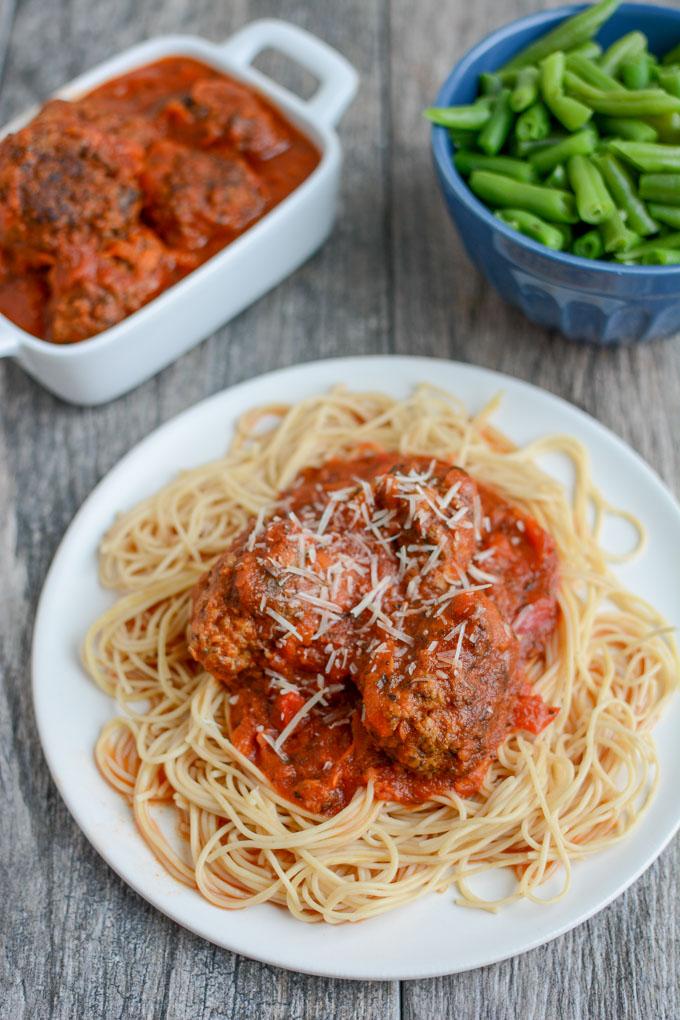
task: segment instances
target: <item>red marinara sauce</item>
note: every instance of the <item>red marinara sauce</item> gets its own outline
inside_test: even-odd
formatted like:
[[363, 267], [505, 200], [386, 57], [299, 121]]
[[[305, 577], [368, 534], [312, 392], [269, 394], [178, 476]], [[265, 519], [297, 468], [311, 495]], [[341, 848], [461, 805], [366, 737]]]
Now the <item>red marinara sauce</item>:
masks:
[[348, 803], [357, 789], [372, 781], [379, 799], [415, 804], [455, 790], [466, 797], [476, 793], [505, 736], [517, 728], [538, 734], [557, 714], [531, 688], [525, 673], [526, 662], [541, 655], [556, 626], [558, 565], [554, 542], [536, 521], [456, 467], [439, 461], [373, 451], [304, 471], [268, 517], [240, 536], [196, 587], [189, 645], [194, 658], [230, 689], [231, 741], [265, 773], [275, 788], [289, 800], [320, 814], [334, 814]]
[[0, 141], [0, 312], [32, 334], [60, 344], [84, 340], [117, 323], [206, 261], [278, 204], [310, 175], [320, 160], [317, 148], [256, 91], [208, 66], [187, 57], [169, 57], [109, 81], [77, 101], [50, 100], [28, 125]]

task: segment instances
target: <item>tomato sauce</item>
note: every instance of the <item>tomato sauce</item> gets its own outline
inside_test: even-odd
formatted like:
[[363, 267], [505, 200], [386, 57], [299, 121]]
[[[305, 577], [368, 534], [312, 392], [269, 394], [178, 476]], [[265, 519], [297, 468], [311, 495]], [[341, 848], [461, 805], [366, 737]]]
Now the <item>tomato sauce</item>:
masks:
[[415, 804], [455, 790], [466, 797], [477, 792], [502, 740], [514, 729], [538, 734], [557, 714], [531, 688], [525, 673], [526, 662], [541, 656], [557, 622], [557, 559], [553, 541], [533, 519], [456, 467], [422, 458], [372, 452], [356, 458], [330, 461], [320, 468], [306, 470], [282, 497], [273, 515], [240, 538], [196, 588], [190, 638], [191, 653], [230, 689], [231, 740], [262, 769], [279, 793], [310, 810], [330, 815], [347, 804], [357, 789], [372, 781], [379, 799]]
[[28, 125], [0, 142], [0, 312], [32, 334], [57, 343], [78, 342], [114, 325], [212, 257], [291, 193], [311, 174], [321, 158], [315, 146], [256, 91], [193, 59], [172, 56], [107, 82], [76, 102], [49, 101]]

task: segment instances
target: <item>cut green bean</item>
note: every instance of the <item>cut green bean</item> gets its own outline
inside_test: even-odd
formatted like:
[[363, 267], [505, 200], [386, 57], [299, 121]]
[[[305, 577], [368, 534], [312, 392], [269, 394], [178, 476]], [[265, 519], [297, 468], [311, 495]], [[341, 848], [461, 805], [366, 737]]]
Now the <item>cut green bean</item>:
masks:
[[577, 208], [582, 221], [594, 225], [599, 225], [614, 215], [615, 205], [595, 164], [587, 156], [575, 155], [570, 157], [567, 163], [567, 171], [570, 183], [576, 199]]
[[568, 189], [569, 183], [565, 166], [562, 164], [557, 164], [547, 177], [544, 182], [547, 186], [560, 189]]
[[660, 173], [680, 173], [680, 146], [674, 146], [651, 143], [631, 142], [612, 139], [607, 143], [609, 150], [622, 157], [640, 171], [653, 174]]
[[523, 209], [508, 209], [499, 210], [496, 214], [497, 217], [511, 227], [534, 240], [554, 250], [562, 250], [564, 246], [564, 237], [561, 231], [554, 225]]
[[466, 130], [478, 130], [484, 127], [491, 117], [491, 98], [483, 97], [472, 104], [459, 106], [443, 107], [429, 107], [424, 112], [424, 116], [433, 123], [439, 126], [450, 128]]
[[641, 242], [640, 236], [628, 228], [620, 211], [615, 209], [614, 214], [600, 225], [599, 229], [603, 242], [605, 252], [609, 254], [627, 251]]
[[490, 156], [465, 150], [457, 152], [454, 157], [454, 163], [458, 171], [464, 176], [469, 176], [474, 170], [486, 170], [529, 183], [536, 180], [536, 171], [528, 162], [505, 156]]
[[591, 229], [575, 240], [572, 247], [572, 253], [582, 258], [595, 259], [600, 258], [604, 253], [604, 247], [602, 239], [597, 229]]
[[676, 265], [680, 263], [680, 252], [672, 249], [659, 248], [645, 254], [640, 258], [640, 262], [644, 265], [658, 265], [665, 266]]
[[680, 205], [680, 173], [676, 174], [641, 174], [639, 185], [641, 197], [653, 202], [670, 205]]
[[518, 140], [541, 140], [548, 137], [550, 133], [550, 116], [547, 107], [540, 101], [535, 103], [518, 117], [515, 126], [515, 134]]
[[505, 65], [505, 69], [518, 69], [527, 65], [536, 64], [555, 50], [568, 50], [590, 40], [615, 11], [620, 0], [601, 0], [582, 12], [562, 22], [554, 29], [525, 48]]
[[583, 127], [592, 117], [594, 111], [580, 101], [568, 96], [563, 93], [559, 93], [552, 96], [548, 104], [553, 114], [568, 131], [576, 131]]
[[590, 60], [594, 60], [600, 57], [603, 51], [601, 46], [593, 40], [588, 40], [588, 41], [568, 50], [567, 55], [580, 55]]
[[522, 208], [551, 222], [576, 223], [578, 219], [574, 197], [567, 192], [532, 184], [528, 184], [486, 171], [479, 170], [473, 172], [470, 178], [470, 186], [477, 196], [494, 208]]
[[655, 203], [649, 203], [648, 208], [650, 215], [660, 223], [675, 230], [680, 230], [680, 206], [672, 206]]
[[521, 69], [518, 74], [516, 82], [512, 90], [510, 98], [510, 105], [512, 110], [516, 113], [520, 113], [526, 110], [534, 104], [538, 96], [538, 89], [539, 73], [537, 68], [533, 67], [527, 67]]
[[556, 51], [544, 59], [541, 64], [541, 93], [546, 104], [555, 117], [561, 122], [568, 131], [576, 131], [585, 125], [592, 115], [592, 110], [578, 100], [565, 96], [563, 89], [563, 81], [565, 73], [566, 59], [564, 53], [560, 51]]
[[620, 70], [621, 79], [626, 88], [632, 90], [640, 90], [645, 89], [649, 86], [650, 80], [650, 66], [647, 54], [643, 51], [633, 56], [628, 58], [621, 63]]
[[640, 31], [634, 31], [616, 40], [604, 53], [600, 59], [600, 65], [603, 71], [612, 76], [616, 75], [623, 62], [647, 50], [647, 39]]
[[546, 174], [560, 163], [564, 163], [570, 157], [574, 155], [588, 155], [595, 151], [598, 139], [594, 130], [588, 128], [577, 133], [566, 137], [550, 147], [544, 148], [530, 155], [529, 160], [539, 174]]
[[584, 81], [593, 87], [605, 92], [614, 91], [624, 91], [624, 85], [608, 74], [596, 63], [578, 54], [568, 54], [566, 58], [566, 68], [578, 76]]
[[632, 258], [639, 258], [648, 253], [663, 248], [675, 250], [680, 250], [680, 233], [674, 233], [653, 239], [631, 248], [626, 254]]
[[554, 134], [544, 139], [535, 141], [529, 140], [520, 140], [516, 138], [513, 143], [513, 155], [522, 158], [527, 158], [540, 151], [544, 150], [565, 140], [569, 136], [565, 134]]
[[625, 215], [625, 221], [627, 226], [636, 233], [644, 237], [658, 232], [659, 224], [653, 219], [644, 203], [637, 194], [633, 180], [627, 169], [621, 163], [611, 152], [607, 152], [593, 158], [618, 209]]
[[510, 89], [504, 88], [493, 100], [491, 115], [489, 119], [481, 130], [477, 141], [479, 148], [489, 156], [497, 154], [504, 144], [513, 125], [514, 115], [510, 107]]
[[572, 72], [566, 71], [564, 75], [564, 81], [566, 92], [589, 105], [595, 112], [608, 115], [630, 117], [645, 117], [680, 110], [680, 99], [669, 94], [660, 89], [649, 89], [636, 92], [623, 91], [619, 92], [606, 92], [593, 88]]
[[601, 116], [598, 120], [598, 124], [603, 134], [606, 134], [626, 140], [641, 142], [655, 142], [658, 138], [658, 132], [646, 121], [634, 118], [612, 117]]
[[659, 69], [656, 75], [656, 79], [661, 88], [665, 91], [676, 97], [680, 97], [680, 69], [677, 68]]
[[483, 72], [479, 77], [479, 82], [480, 90], [483, 96], [492, 96], [498, 94], [502, 89], [504, 84], [501, 78], [498, 74], [487, 72]]

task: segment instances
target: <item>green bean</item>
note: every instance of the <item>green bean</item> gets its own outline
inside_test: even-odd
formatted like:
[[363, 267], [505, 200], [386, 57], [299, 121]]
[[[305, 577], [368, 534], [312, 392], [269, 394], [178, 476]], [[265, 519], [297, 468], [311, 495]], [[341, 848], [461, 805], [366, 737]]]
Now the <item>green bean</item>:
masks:
[[647, 236], [658, 232], [659, 226], [652, 217], [644, 203], [637, 194], [633, 181], [628, 171], [616, 158], [610, 151], [593, 158], [602, 175], [610, 193], [619, 209], [625, 216], [626, 225], [636, 233], [642, 236]]
[[595, 112], [615, 116], [645, 117], [680, 110], [680, 99], [672, 96], [660, 89], [649, 89], [636, 92], [623, 91], [619, 92], [604, 92], [589, 85], [570, 71], [565, 71], [564, 81], [567, 92], [590, 106]]
[[523, 234], [553, 250], [562, 250], [564, 246], [564, 238], [561, 231], [553, 225], [523, 209], [505, 209], [497, 211], [496, 215], [499, 219]]
[[555, 134], [543, 139], [534, 141], [532, 140], [520, 140], [516, 138], [513, 143], [513, 155], [522, 158], [527, 158], [538, 152], [546, 149], [565, 140], [569, 136], [565, 134]]
[[532, 184], [521, 183], [503, 176], [480, 170], [473, 172], [470, 178], [470, 186], [476, 195], [493, 207], [502, 208], [522, 208], [551, 222], [575, 223], [579, 221], [573, 196], [567, 192]]
[[588, 107], [576, 100], [565, 96], [563, 89], [563, 81], [565, 73], [565, 54], [560, 51], [555, 51], [543, 60], [541, 64], [541, 90], [545, 103], [556, 118], [570, 131], [575, 131], [582, 127], [592, 116], [592, 112]]
[[504, 88], [494, 99], [490, 118], [481, 130], [477, 141], [479, 147], [488, 155], [496, 155], [503, 146], [512, 127], [514, 116], [510, 107], [510, 89]]
[[535, 103], [528, 109], [521, 113], [515, 124], [515, 134], [518, 140], [540, 140], [546, 138], [550, 132], [550, 116], [546, 106], [540, 101]]
[[593, 110], [580, 101], [561, 93], [555, 93], [548, 101], [546, 97], [546, 102], [556, 119], [560, 121], [568, 131], [577, 131], [589, 121], [593, 114]]
[[680, 206], [672, 206], [655, 203], [649, 203], [648, 208], [650, 215], [665, 226], [669, 227], [675, 230], [680, 230]]
[[647, 241], [615, 256], [619, 262], [629, 259], [640, 259], [655, 252], [665, 251], [676, 252], [680, 257], [680, 234], [668, 234], [662, 238], [655, 238], [651, 241]]
[[529, 157], [530, 162], [539, 174], [547, 173], [560, 163], [566, 162], [571, 155], [588, 155], [595, 151], [597, 143], [597, 134], [589, 128], [574, 134], [570, 135], [551, 146], [540, 150]]
[[551, 187], [561, 189], [565, 189], [569, 187], [568, 179], [565, 167], [563, 164], [558, 164], [550, 173], [544, 181], [545, 185]]
[[590, 60], [594, 60], [600, 57], [602, 53], [602, 48], [598, 43], [593, 40], [590, 40], [568, 50], [567, 55], [580, 55]]
[[663, 266], [680, 264], [680, 251], [670, 249], [658, 248], [643, 255], [640, 260], [643, 265], [659, 265]]
[[577, 75], [584, 81], [593, 87], [605, 92], [612, 91], [625, 91], [624, 86], [614, 78], [603, 71], [598, 64], [578, 54], [569, 54], [566, 58], [566, 68]]
[[560, 23], [555, 29], [538, 39], [520, 52], [505, 65], [506, 69], [517, 69], [528, 65], [535, 64], [554, 51], [571, 49], [591, 39], [597, 32], [601, 26], [614, 12], [618, 4], [618, 0], [601, 0], [582, 12]]
[[540, 67], [541, 75], [540, 82], [541, 88], [544, 98], [554, 95], [559, 94], [563, 92], [563, 82], [566, 64], [566, 58], [564, 53], [558, 50], [548, 55], [541, 63]]
[[641, 174], [639, 185], [641, 197], [657, 203], [672, 205], [680, 205], [680, 173], [676, 174]]
[[616, 207], [596, 166], [587, 156], [579, 155], [572, 155], [567, 162], [567, 171], [570, 183], [575, 195], [578, 212], [583, 221], [590, 224], [598, 225], [613, 216]]
[[680, 69], [673, 67], [665, 70], [661, 69], [657, 72], [656, 77], [658, 83], [663, 90], [676, 97], [680, 97]]
[[648, 173], [680, 173], [680, 146], [674, 146], [651, 143], [646, 143], [623, 141], [612, 139], [607, 143], [609, 149], [626, 160], [640, 171]]
[[626, 252], [626, 256], [632, 258], [640, 258], [650, 252], [656, 251], [662, 248], [674, 250], [680, 250], [680, 233], [672, 233], [661, 237], [645, 242], [630, 249]]
[[628, 58], [621, 63], [620, 72], [623, 83], [627, 89], [636, 90], [646, 89], [649, 85], [650, 81], [650, 65], [646, 52], [641, 52]]
[[600, 59], [600, 65], [603, 71], [612, 76], [617, 74], [622, 63], [628, 59], [647, 49], [647, 38], [640, 32], [634, 31], [617, 39], [604, 53]]
[[504, 84], [501, 78], [498, 74], [487, 72], [482, 72], [479, 77], [479, 82], [480, 90], [483, 96], [492, 96], [498, 94], [502, 89]]
[[642, 120], [633, 118], [613, 117], [602, 116], [598, 118], [598, 123], [603, 133], [627, 140], [641, 142], [656, 142], [659, 133], [648, 123]]
[[613, 215], [602, 223], [599, 228], [602, 238], [605, 252], [610, 254], [629, 250], [641, 241], [640, 236], [628, 228], [620, 211], [615, 210]]
[[661, 61], [663, 65], [671, 65], [680, 62], [680, 42], [676, 46], [664, 55]]
[[510, 102], [511, 109], [516, 113], [520, 113], [531, 107], [535, 102], [538, 96], [538, 85], [539, 73], [537, 68], [533, 67], [527, 67], [521, 69], [511, 93]]
[[475, 170], [488, 170], [520, 181], [531, 182], [536, 179], [536, 173], [534, 169], [528, 162], [505, 156], [489, 156], [469, 151], [458, 151], [454, 157], [454, 163], [458, 171], [464, 176], [468, 176]]
[[595, 259], [600, 258], [604, 252], [604, 247], [602, 239], [597, 229], [591, 229], [575, 240], [572, 247], [572, 253], [582, 258]]
[[459, 106], [443, 107], [429, 107], [424, 112], [424, 116], [434, 124], [449, 128], [468, 130], [478, 130], [484, 127], [491, 117], [491, 98], [483, 97], [472, 104]]

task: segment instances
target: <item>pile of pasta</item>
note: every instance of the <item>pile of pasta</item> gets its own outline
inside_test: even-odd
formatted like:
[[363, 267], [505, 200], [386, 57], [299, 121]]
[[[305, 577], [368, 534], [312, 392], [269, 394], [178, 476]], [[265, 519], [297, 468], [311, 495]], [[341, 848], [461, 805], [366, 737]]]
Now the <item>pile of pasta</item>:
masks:
[[[103, 776], [128, 801], [142, 837], [169, 873], [221, 908], [242, 908], [264, 902], [279, 904], [304, 922], [356, 922], [389, 910], [430, 892], [455, 888], [460, 903], [493, 910], [522, 897], [548, 903], [568, 893], [573, 863], [624, 839], [651, 801], [659, 775], [651, 729], [678, 684], [680, 662], [671, 630], [654, 607], [622, 587], [599, 540], [606, 515], [619, 512], [637, 529], [639, 553], [645, 540], [640, 522], [608, 505], [592, 480], [586, 449], [571, 436], [552, 436], [518, 449], [490, 425], [496, 401], [472, 417], [458, 398], [422, 385], [405, 399], [338, 388], [292, 405], [257, 408], [243, 417], [225, 458], [184, 473], [116, 521], [101, 544], [101, 580], [118, 598], [89, 631], [84, 646], [84, 662], [93, 679], [117, 704], [118, 714], [102, 730], [94, 754]], [[370, 783], [334, 817], [311, 816], [276, 793], [258, 768], [231, 744], [229, 691], [191, 659], [185, 641], [193, 586], [206, 569], [301, 470], [333, 456], [348, 456], [367, 445], [454, 462], [532, 515], [556, 540], [560, 558], [559, 623], [543, 658], [529, 664], [529, 678], [548, 704], [561, 708], [556, 719], [538, 738], [515, 732], [504, 741], [478, 795], [465, 799], [452, 792], [416, 807], [378, 801]], [[506, 896], [490, 901], [475, 891], [475, 877], [500, 867], [512, 880]], [[574, 484], [570, 491], [539, 467], [540, 458], [558, 452], [573, 464]], [[560, 888], [549, 895], [540, 886], [557, 872]]]

